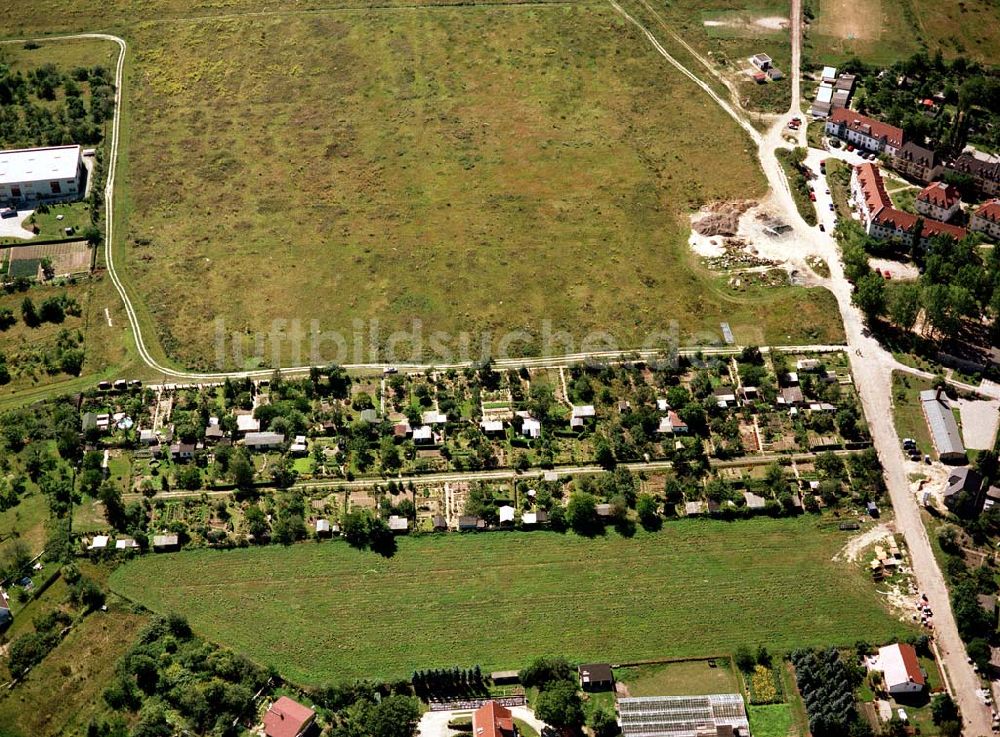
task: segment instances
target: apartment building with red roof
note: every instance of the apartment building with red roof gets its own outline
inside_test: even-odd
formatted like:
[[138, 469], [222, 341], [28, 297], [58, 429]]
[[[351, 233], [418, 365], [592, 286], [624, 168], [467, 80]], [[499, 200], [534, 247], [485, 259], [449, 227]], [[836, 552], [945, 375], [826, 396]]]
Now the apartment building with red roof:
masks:
[[847, 108], [841, 108], [833, 111], [825, 126], [826, 133], [837, 137], [865, 150], [895, 156], [904, 143], [904, 133], [901, 128], [884, 123]]
[[852, 196], [859, 210], [862, 224], [869, 235], [880, 240], [896, 239], [906, 246], [912, 245], [914, 233], [918, 220], [922, 222], [919, 247], [926, 248], [930, 239], [939, 235], [946, 235], [955, 240], [960, 240], [967, 235], [967, 231], [963, 228], [928, 218], [922, 218], [895, 208], [886, 191], [880, 171], [876, 165], [867, 162], [853, 168], [851, 186]]
[[983, 234], [992, 239], [1000, 241], [1000, 199], [994, 198], [982, 204], [972, 215], [970, 221], [970, 229]]
[[915, 202], [915, 208], [919, 214], [943, 222], [949, 222], [961, 209], [961, 197], [957, 188], [942, 181], [936, 181], [925, 187], [917, 196]]

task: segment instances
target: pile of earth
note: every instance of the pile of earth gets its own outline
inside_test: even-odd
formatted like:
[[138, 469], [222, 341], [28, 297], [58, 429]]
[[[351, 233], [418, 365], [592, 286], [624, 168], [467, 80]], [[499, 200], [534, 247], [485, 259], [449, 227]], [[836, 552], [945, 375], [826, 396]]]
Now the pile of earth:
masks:
[[757, 203], [747, 200], [717, 202], [702, 209], [704, 214], [692, 224], [693, 229], [702, 236], [734, 236], [738, 233], [740, 216]]

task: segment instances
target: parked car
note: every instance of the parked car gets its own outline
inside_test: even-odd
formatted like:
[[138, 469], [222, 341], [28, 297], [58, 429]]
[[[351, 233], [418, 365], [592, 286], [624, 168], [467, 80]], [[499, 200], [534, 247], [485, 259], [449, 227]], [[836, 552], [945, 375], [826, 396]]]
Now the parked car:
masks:
[[816, 200], [816, 196], [814, 192], [810, 190], [809, 195], [809, 197], [810, 201], [815, 202]]
[[17, 211], [15, 207], [11, 207], [0, 210], [0, 217], [5, 219], [17, 216]]
[[848, 152], [853, 152], [854, 150], [854, 148], [852, 144], [848, 144], [846, 148]]
[[835, 207], [833, 203], [829, 203], [829, 209], [830, 211], [834, 211], [835, 209]]
[[825, 227], [823, 223], [820, 223], [818, 227], [821, 232], [825, 232]]

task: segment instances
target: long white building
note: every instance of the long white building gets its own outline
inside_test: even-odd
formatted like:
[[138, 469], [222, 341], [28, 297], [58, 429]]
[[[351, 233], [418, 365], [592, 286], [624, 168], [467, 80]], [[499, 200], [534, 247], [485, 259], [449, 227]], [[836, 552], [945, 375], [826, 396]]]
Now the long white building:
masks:
[[0, 151], [0, 202], [11, 201], [19, 202], [43, 198], [62, 198], [82, 195], [85, 171], [81, 157], [81, 147], [77, 145], [60, 146]]

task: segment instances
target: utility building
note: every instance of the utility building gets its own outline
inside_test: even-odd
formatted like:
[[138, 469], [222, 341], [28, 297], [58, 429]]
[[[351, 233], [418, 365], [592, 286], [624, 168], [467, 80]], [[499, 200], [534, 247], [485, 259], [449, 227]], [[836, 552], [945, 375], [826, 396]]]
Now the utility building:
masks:
[[0, 151], [0, 201], [21, 201], [49, 198], [72, 198], [82, 195], [85, 179], [80, 146], [76, 145]]

